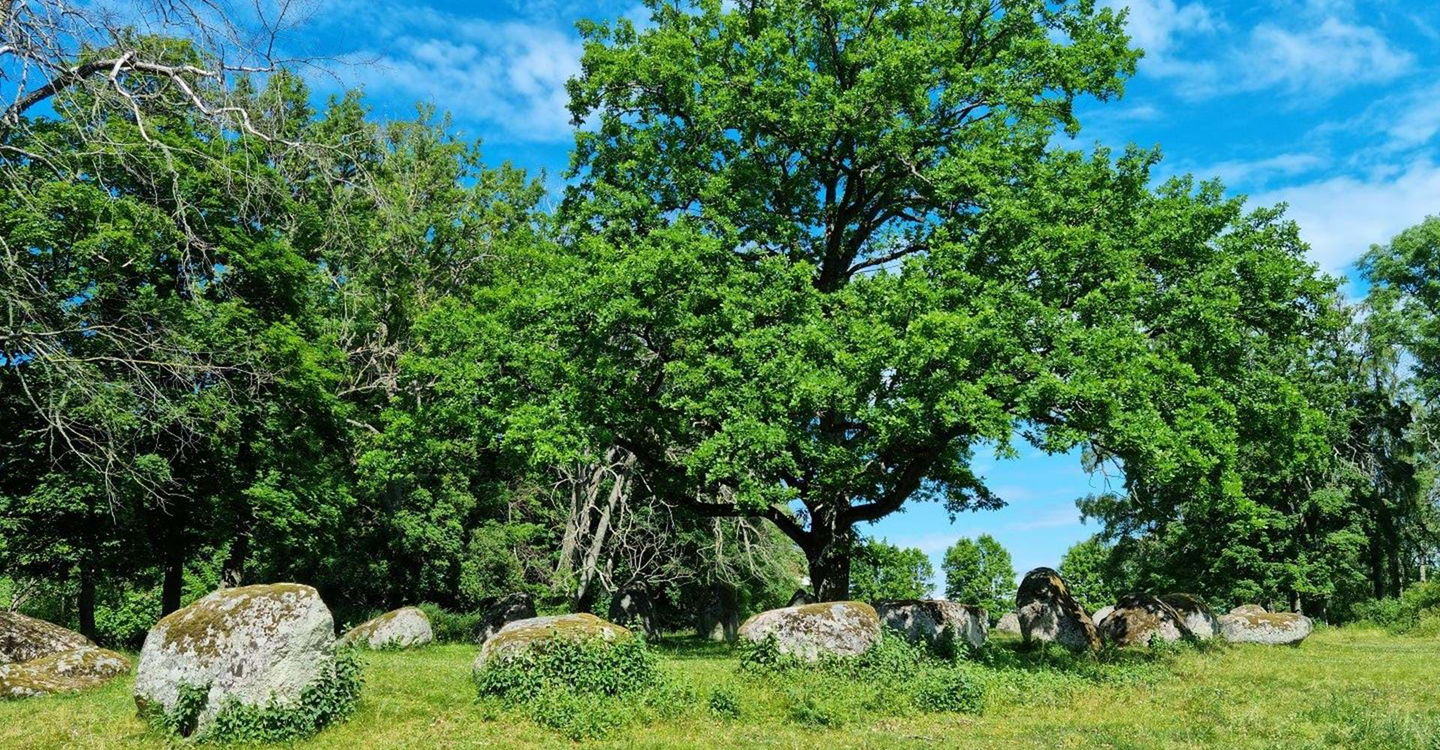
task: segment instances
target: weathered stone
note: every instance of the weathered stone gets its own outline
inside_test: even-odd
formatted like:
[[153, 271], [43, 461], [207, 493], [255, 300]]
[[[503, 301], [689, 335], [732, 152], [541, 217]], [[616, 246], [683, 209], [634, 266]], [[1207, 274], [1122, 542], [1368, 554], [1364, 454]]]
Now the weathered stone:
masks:
[[533, 598], [530, 593], [518, 592], [499, 597], [491, 601], [483, 610], [477, 634], [477, 642], [482, 644], [495, 635], [510, 622], [535, 618], [536, 614]]
[[608, 642], [616, 642], [633, 636], [630, 630], [588, 613], [561, 615], [531, 618], [509, 622], [498, 633], [486, 640], [474, 664], [475, 668], [479, 669], [493, 660], [506, 660], [526, 652], [534, 646], [560, 639], [579, 641], [598, 639]]
[[1267, 610], [1262, 606], [1254, 604], [1246, 604], [1235, 607], [1228, 614], [1237, 615], [1266, 614]]
[[1101, 608], [1091, 615], [1092, 621], [1098, 629], [1106, 618], [1115, 610], [1115, 605], [1108, 605]]
[[658, 637], [658, 630], [655, 623], [650, 598], [646, 591], [639, 589], [629, 589], [616, 593], [612, 598], [607, 616], [611, 622], [624, 626], [633, 631], [639, 631], [648, 641]]
[[1146, 594], [1131, 594], [1120, 598], [1113, 610], [1104, 620], [1098, 630], [1104, 642], [1116, 646], [1147, 646], [1156, 640], [1172, 642], [1193, 636], [1180, 614], [1157, 597]]
[[751, 617], [739, 629], [739, 637], [752, 642], [762, 642], [773, 636], [779, 652], [813, 662], [825, 656], [854, 656], [869, 650], [880, 638], [881, 624], [874, 608], [864, 602], [843, 601], [794, 606], [762, 612]]
[[875, 610], [882, 624], [899, 632], [910, 641], [934, 646], [944, 638], [947, 629], [956, 646], [964, 644], [972, 648], [980, 648], [986, 643], [988, 630], [988, 616], [983, 608], [944, 600], [888, 600], [874, 603]]
[[1021, 635], [1021, 630], [1018, 612], [1011, 611], [1001, 616], [993, 629], [995, 633], [1004, 633], [1016, 635]]
[[134, 688], [135, 701], [143, 714], [172, 712], [184, 688], [205, 690], [204, 704], [189, 732], [204, 732], [221, 709], [229, 705], [285, 707], [297, 703], [305, 689], [332, 672], [336, 658], [333, 616], [314, 588], [290, 582], [218, 590], [162, 619], [148, 632], [140, 656]]
[[374, 649], [403, 649], [429, 644], [435, 640], [429, 617], [417, 607], [404, 607], [381, 615], [350, 630], [342, 638], [343, 643]]
[[1181, 617], [1185, 625], [1191, 630], [1195, 637], [1208, 640], [1217, 637], [1220, 633], [1218, 620], [1208, 605], [1199, 596], [1183, 593], [1172, 593], [1161, 597], [1162, 601], [1171, 606]]
[[65, 651], [96, 646], [87, 637], [63, 627], [12, 611], [0, 611], [0, 664], [23, 662]]
[[1272, 645], [1287, 645], [1300, 643], [1313, 631], [1313, 624], [1309, 618], [1295, 613], [1280, 613], [1253, 612], [1228, 614], [1219, 618], [1220, 632], [1227, 641], [1233, 643], [1254, 643]]
[[126, 673], [130, 668], [130, 661], [121, 654], [92, 646], [84, 647], [55, 653], [23, 662], [0, 665], [0, 698], [18, 698], [78, 691], [101, 684], [116, 676]]
[[1069, 591], [1068, 587], [1058, 573], [1052, 569], [1042, 567], [1029, 572], [1022, 581], [1017, 594], [1017, 612], [1023, 638], [1027, 643], [1056, 642], [1074, 651], [1096, 650], [1101, 643], [1094, 624]]
[[697, 615], [697, 635], [708, 640], [720, 642], [732, 642], [736, 640], [740, 615], [738, 591], [732, 586], [724, 584], [717, 584], [708, 588], [706, 598]]
[[797, 589], [790, 599], [787, 607], [793, 607], [808, 604], [816, 603], [815, 597], [803, 588]]

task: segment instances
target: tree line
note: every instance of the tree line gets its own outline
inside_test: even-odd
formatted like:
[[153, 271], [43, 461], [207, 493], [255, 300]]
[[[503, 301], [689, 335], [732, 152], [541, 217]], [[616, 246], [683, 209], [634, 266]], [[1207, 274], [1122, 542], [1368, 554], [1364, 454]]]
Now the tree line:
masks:
[[[648, 2], [650, 24], [584, 22], [582, 70], [568, 85], [576, 136], [564, 195], [552, 206], [541, 180], [512, 165], [491, 166], [434, 110], [407, 121], [378, 121], [358, 90], [318, 103], [300, 65], [234, 54], [227, 35], [201, 22], [150, 29], [98, 21], [85, 8], [51, 0], [4, 12], [8, 59], [41, 77], [20, 82], [0, 122], [0, 581], [14, 602], [74, 620], [82, 630], [133, 633], [207, 587], [281, 578], [315, 584], [341, 613], [426, 601], [461, 609], [522, 589], [569, 609], [597, 609], [611, 593], [639, 587], [685, 615], [717, 597], [750, 608], [784, 602], [802, 581], [823, 601], [882, 591], [917, 596], [929, 562], [863, 538], [865, 526], [918, 502], [941, 502], [952, 515], [1003, 505], [972, 467], [977, 452], [1076, 451], [1117, 489], [1078, 501], [1103, 531], [1069, 566], [1111, 586], [1197, 591], [1220, 602], [1265, 601], [1336, 617], [1424, 578], [1436, 549], [1431, 403], [1437, 384], [1440, 223], [1433, 219], [1364, 254], [1362, 301], [1310, 264], [1297, 227], [1276, 207], [1249, 208], [1215, 181], [1154, 178], [1157, 150], [1070, 149], [1079, 100], [1116, 100], [1142, 57], [1124, 33], [1124, 14], [1086, 2], [1023, 0], [755, 0], [733, 4]], [[946, 593], [1000, 607], [998, 553], [981, 539], [945, 567], [979, 571]], [[83, 25], [54, 33], [56, 17]]]

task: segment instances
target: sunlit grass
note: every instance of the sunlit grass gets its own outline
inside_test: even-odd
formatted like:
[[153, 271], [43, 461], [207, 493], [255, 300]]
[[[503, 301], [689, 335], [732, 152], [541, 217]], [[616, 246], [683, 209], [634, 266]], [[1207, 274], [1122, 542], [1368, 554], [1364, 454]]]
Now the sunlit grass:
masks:
[[[1377, 630], [1322, 629], [1298, 648], [1249, 646], [1179, 653], [1171, 663], [1063, 664], [1043, 667], [1002, 650], [992, 665], [975, 668], [990, 690], [984, 715], [907, 713], [840, 716], [838, 726], [797, 725], [792, 710], [796, 701], [807, 697], [844, 706], [866, 688], [831, 679], [797, 680], [760, 679], [737, 672], [737, 657], [726, 647], [681, 640], [661, 646], [665, 671], [694, 690], [691, 705], [671, 706], [592, 745], [603, 747], [922, 747], [940, 744], [973, 747], [1182, 748], [1440, 748], [1440, 640], [1393, 636]], [[354, 718], [296, 746], [301, 748], [468, 747], [482, 746], [535, 747], [572, 744], [562, 736], [534, 724], [520, 711], [477, 700], [469, 672], [476, 648], [452, 645], [370, 655], [362, 701]], [[0, 703], [0, 748], [162, 747], [165, 742], [135, 718], [128, 677], [83, 695]], [[714, 715], [706, 700], [718, 688], [738, 697], [739, 717]]]

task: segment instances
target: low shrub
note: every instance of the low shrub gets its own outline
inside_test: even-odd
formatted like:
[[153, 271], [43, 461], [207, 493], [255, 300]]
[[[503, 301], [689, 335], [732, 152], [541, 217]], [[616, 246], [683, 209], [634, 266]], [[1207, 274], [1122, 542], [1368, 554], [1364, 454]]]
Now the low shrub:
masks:
[[733, 719], [738, 718], [740, 714], [740, 698], [738, 692], [725, 686], [718, 686], [712, 689], [708, 701], [708, 707], [711, 713], [722, 718]]
[[930, 670], [915, 682], [914, 699], [916, 707], [925, 712], [980, 714], [984, 709], [985, 689], [981, 681], [962, 668], [947, 668]]
[[429, 618], [436, 643], [476, 643], [481, 623], [481, 613], [475, 612], [458, 613], [449, 611], [431, 603], [423, 603], [418, 606]]
[[[1418, 582], [1404, 591], [1400, 597], [1373, 600], [1357, 604], [1352, 607], [1351, 615], [1354, 620], [1379, 626], [1397, 634], [1422, 634], [1415, 632], [1426, 620], [1440, 618], [1440, 581]], [[1424, 626], [1430, 628], [1440, 627], [1440, 623]]]
[[631, 637], [613, 643], [600, 639], [578, 640], [561, 638], [537, 643], [522, 653], [488, 664], [477, 672], [475, 677], [481, 694], [526, 700], [543, 692], [557, 690], [579, 693], [618, 695], [638, 692], [657, 687], [659, 680], [658, 660], [643, 639]]

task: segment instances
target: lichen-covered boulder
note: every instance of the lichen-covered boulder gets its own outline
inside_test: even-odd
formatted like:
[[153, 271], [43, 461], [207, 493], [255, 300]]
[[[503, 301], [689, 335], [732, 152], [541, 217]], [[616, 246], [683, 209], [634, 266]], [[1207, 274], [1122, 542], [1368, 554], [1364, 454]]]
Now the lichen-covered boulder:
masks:
[[19, 698], [78, 691], [101, 684], [116, 676], [126, 673], [130, 668], [130, 661], [121, 654], [92, 646], [84, 647], [58, 652], [23, 662], [0, 665], [0, 698]]
[[588, 613], [571, 614], [539, 617], [513, 621], [502, 627], [498, 633], [486, 640], [474, 664], [476, 670], [495, 660], [503, 661], [525, 653], [538, 645], [557, 640], [618, 642], [634, 636], [629, 630]]
[[477, 636], [477, 642], [482, 644], [495, 635], [510, 622], [535, 618], [536, 614], [533, 597], [529, 593], [519, 592], [499, 597], [488, 602], [482, 611]]
[[218, 590], [160, 620], [148, 633], [141, 651], [134, 687], [135, 700], [143, 716], [173, 715], [182, 695], [203, 690], [200, 707], [186, 706], [190, 712], [181, 734], [204, 733], [220, 711], [232, 705], [283, 709], [298, 705], [305, 690], [333, 674], [336, 658], [333, 616], [314, 588], [290, 582]]
[[1012, 611], [1001, 616], [993, 629], [993, 632], [1017, 635], [1021, 635], [1021, 628], [1018, 613]]
[[1235, 607], [1228, 614], [1235, 615], [1266, 614], [1268, 611], [1263, 606], [1254, 604], [1246, 604]]
[[881, 623], [875, 609], [865, 602], [841, 601], [794, 606], [761, 612], [748, 619], [739, 627], [739, 637], [752, 642], [763, 642], [773, 637], [777, 648], [782, 653], [812, 662], [827, 656], [854, 656], [868, 651], [881, 637]]
[[359, 625], [347, 632], [341, 640], [347, 644], [374, 649], [401, 649], [430, 644], [435, 640], [429, 617], [417, 607], [405, 607], [386, 613]]
[[612, 598], [608, 612], [608, 617], [610, 621], [641, 633], [645, 638], [653, 640], [658, 637], [659, 633], [655, 622], [649, 594], [642, 589], [628, 589], [616, 593]]
[[874, 608], [883, 625], [899, 632], [909, 641], [935, 646], [949, 635], [955, 645], [967, 645], [972, 648], [980, 648], [986, 643], [988, 630], [988, 616], [984, 608], [943, 600], [888, 600], [875, 603]]
[[1101, 608], [1091, 615], [1092, 621], [1098, 629], [1103, 622], [1115, 609], [1114, 605], [1108, 605]]
[[1098, 629], [1103, 641], [1109, 644], [1122, 647], [1150, 645], [1155, 640], [1173, 642], [1193, 636], [1180, 614], [1159, 598], [1146, 594], [1131, 594], [1120, 598]]
[[1230, 643], [1254, 643], [1272, 645], [1291, 645], [1300, 643], [1313, 631], [1313, 624], [1309, 618], [1296, 613], [1270, 613], [1256, 612], [1226, 614], [1219, 618], [1220, 633]]
[[1173, 593], [1160, 597], [1163, 601], [1175, 610], [1196, 638], [1208, 640], [1217, 637], [1220, 632], [1218, 619], [1208, 605], [1198, 596], [1185, 593]]
[[23, 662], [66, 651], [95, 646], [89, 639], [79, 633], [49, 622], [24, 615], [14, 611], [0, 610], [0, 664]]
[[1056, 642], [1076, 652], [1097, 649], [1100, 645], [1100, 639], [1092, 621], [1069, 591], [1061, 576], [1053, 569], [1041, 567], [1030, 571], [1022, 581], [1017, 594], [1017, 614], [1025, 643]]

